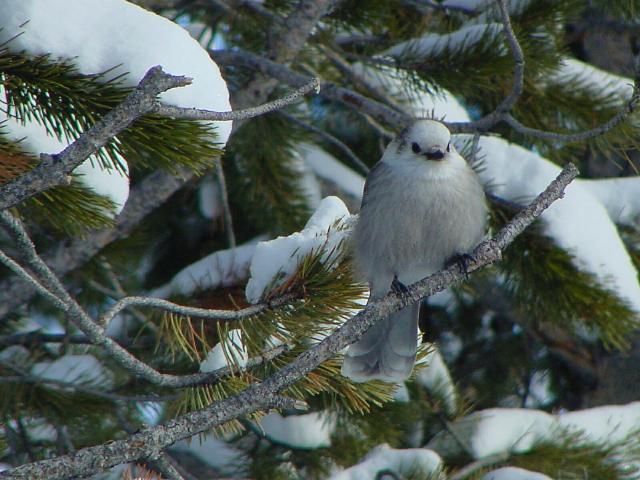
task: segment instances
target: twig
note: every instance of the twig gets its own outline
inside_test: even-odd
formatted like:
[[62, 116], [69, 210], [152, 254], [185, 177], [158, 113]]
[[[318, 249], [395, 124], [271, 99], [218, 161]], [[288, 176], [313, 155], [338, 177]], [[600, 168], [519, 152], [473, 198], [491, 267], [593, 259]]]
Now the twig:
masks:
[[369, 167], [345, 144], [340, 140], [331, 134], [307, 122], [305, 122], [283, 111], [279, 111], [278, 113], [290, 121], [311, 132], [316, 134], [342, 151], [351, 161], [353, 165], [365, 175], [369, 173]]
[[174, 401], [179, 398], [179, 394], [162, 396], [150, 395], [122, 395], [115, 393], [96, 389], [88, 387], [71, 382], [60, 380], [47, 378], [31, 374], [14, 364], [4, 361], [0, 361], [1, 366], [16, 373], [18, 376], [0, 376], [0, 384], [7, 383], [15, 383], [39, 385], [46, 385], [57, 388], [62, 391], [69, 390], [104, 399], [114, 402], [159, 402]]
[[237, 244], [236, 241], [234, 229], [233, 219], [230, 206], [226, 181], [222, 162], [222, 158], [218, 158], [215, 162], [216, 174], [220, 190], [220, 199], [222, 204], [224, 215], [224, 226], [228, 241], [229, 248], [235, 248]]
[[[32, 346], [47, 343], [57, 343], [83, 345], [94, 345], [86, 335], [70, 335], [66, 333], [45, 333], [38, 331], [31, 331], [31, 332], [11, 334], [12, 335], [0, 335], [0, 349], [12, 345]], [[137, 337], [135, 343], [118, 338], [114, 340], [124, 347], [146, 348], [155, 345], [155, 340], [150, 337]]]
[[523, 51], [518, 41], [510, 21], [506, 0], [497, 0], [505, 33], [515, 63], [512, 89], [508, 96], [503, 99], [496, 109], [497, 113], [509, 112], [518, 100], [522, 94], [524, 86], [524, 73], [525, 63]]
[[65, 309], [66, 305], [61, 299], [46, 287], [36, 278], [13, 259], [0, 250], [0, 263], [4, 264], [24, 281], [30, 284], [39, 293], [60, 309]]
[[624, 109], [609, 120], [601, 125], [592, 129], [574, 133], [560, 133], [541, 130], [525, 126], [510, 114], [505, 115], [504, 121], [517, 131], [523, 134], [547, 140], [569, 143], [587, 140], [602, 135], [626, 120], [634, 111], [640, 100], [640, 89], [637, 81], [636, 81], [631, 99], [629, 100]]
[[[396, 111], [381, 103], [366, 97], [350, 89], [339, 86], [330, 82], [321, 81], [321, 95], [328, 99], [337, 101], [368, 115], [381, 122], [399, 129], [411, 123], [412, 115]], [[210, 52], [216, 62], [223, 65], [244, 66], [257, 70], [282, 82], [292, 86], [299, 86], [308, 82], [310, 77], [306, 75], [298, 73], [286, 66], [246, 51], [238, 50], [220, 50]]]
[[[521, 95], [523, 90], [525, 61], [521, 47], [513, 30], [508, 13], [504, 6], [504, 0], [500, 0], [501, 13], [505, 34], [515, 62], [513, 86], [510, 93], [494, 110], [479, 120], [466, 122], [443, 122], [453, 134], [487, 132], [501, 122], [505, 122], [520, 133], [542, 139], [564, 142], [574, 142], [593, 138], [607, 132], [627, 119], [640, 102], [640, 87], [636, 83], [632, 97], [622, 110], [608, 121], [593, 129], [569, 134], [552, 132], [526, 127], [513, 117], [510, 112]], [[329, 82], [321, 81], [321, 95], [328, 99], [342, 103], [351, 108], [376, 120], [399, 130], [413, 122], [413, 116], [404, 111], [397, 111], [347, 88], [342, 87]], [[288, 67], [245, 51], [237, 50], [232, 51], [222, 50], [210, 52], [212, 56], [219, 64], [240, 65], [258, 70], [284, 83], [294, 86], [299, 86], [309, 81], [309, 77], [294, 71]]]
[[401, 112], [403, 111], [403, 108], [388, 94], [371, 83], [353, 70], [352, 66], [336, 52], [326, 47], [319, 46], [319, 48], [342, 74], [349, 78], [355, 85], [368, 91], [375, 97], [390, 107]]
[[[157, 208], [187, 182], [195, 177], [195, 173], [182, 167], [178, 172], [180, 176], [174, 176], [165, 171], [157, 171], [149, 175], [136, 186], [132, 190], [124, 209], [117, 219], [114, 227], [95, 231], [82, 238], [75, 238], [68, 243], [64, 242], [46, 252], [42, 258], [56, 275], [62, 276], [85, 263], [102, 249], [114, 241], [127, 236], [147, 214]], [[35, 292], [30, 283], [11, 278], [0, 283], [0, 319], [19, 306], [27, 304]]]
[[[367, 305], [364, 309], [319, 343], [301, 354], [291, 363], [260, 383], [253, 384], [239, 394], [217, 402], [201, 410], [190, 412], [156, 427], [149, 427], [125, 439], [112, 441], [107, 444], [81, 449], [72, 457], [64, 456], [25, 465], [0, 473], [0, 478], [21, 479], [33, 479], [37, 478], [60, 479], [75, 476], [87, 476], [112, 466], [148, 457], [175, 442], [252, 412], [273, 408], [280, 408], [288, 402], [279, 396], [278, 392], [292, 385], [344, 348], [358, 340], [375, 321], [465, 279], [465, 274], [455, 264], [408, 287], [408, 294], [399, 297], [392, 293], [381, 299]], [[569, 163], [558, 176], [532, 203], [516, 216], [492, 239], [481, 243], [473, 252], [474, 260], [469, 263], [468, 270], [473, 271], [499, 260], [504, 249], [555, 200], [562, 197], [565, 188], [577, 175], [577, 169]], [[96, 466], [95, 458], [100, 458], [101, 462]], [[289, 400], [288, 405], [297, 405]]]
[[223, 320], [238, 320], [256, 315], [266, 310], [280, 306], [300, 296], [293, 294], [286, 294], [276, 298], [272, 301], [253, 305], [244, 309], [238, 310], [216, 310], [185, 306], [179, 305], [169, 301], [160, 298], [146, 297], [126, 297], [121, 299], [100, 317], [99, 324], [105, 329], [111, 320], [121, 311], [126, 308], [133, 306], [139, 306], [159, 308], [174, 313], [190, 317], [194, 317]]
[[157, 101], [153, 110], [154, 113], [164, 116], [177, 119], [220, 121], [244, 120], [278, 110], [286, 106], [294, 103], [306, 94], [312, 91], [319, 93], [320, 81], [316, 78], [312, 78], [311, 80], [300, 87], [296, 90], [283, 97], [256, 107], [233, 111], [223, 112], [218, 112], [202, 109], [178, 107], [164, 104]]
[[[138, 359], [112, 339], [105, 334], [105, 329], [93, 320], [69, 294], [59, 280], [38, 255], [21, 222], [14, 217], [7, 211], [0, 211], [0, 222], [13, 233], [31, 268], [39, 274], [40, 278], [46, 281], [51, 293], [45, 288], [22, 267], [0, 251], [0, 261], [6, 264], [33, 285], [39, 287], [40, 291], [55, 305], [63, 310], [74, 324], [96, 345], [102, 347], [115, 362], [130, 373], [155, 385], [175, 388], [208, 382], [212, 374], [202, 373], [180, 376], [161, 373]], [[103, 322], [110, 320], [119, 311], [129, 305], [148, 305], [153, 306], [162, 305], [163, 308], [179, 312], [194, 311], [189, 307], [183, 307], [161, 299], [151, 299], [144, 297], [129, 297], [121, 300], [102, 317]], [[291, 294], [264, 304], [255, 306], [256, 310], [263, 309], [289, 301], [294, 298]], [[202, 315], [208, 310], [195, 308], [195, 313]]]

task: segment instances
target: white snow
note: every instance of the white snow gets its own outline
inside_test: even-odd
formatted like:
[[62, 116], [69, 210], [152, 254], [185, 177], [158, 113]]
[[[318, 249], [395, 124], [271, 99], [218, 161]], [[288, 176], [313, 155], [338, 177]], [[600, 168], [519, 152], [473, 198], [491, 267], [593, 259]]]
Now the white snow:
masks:
[[[48, 134], [44, 126], [36, 122], [30, 122], [23, 124], [13, 116], [7, 116], [4, 89], [0, 84], [0, 122], [4, 134], [12, 141], [20, 141], [20, 146], [26, 152], [36, 155], [40, 153], [60, 153], [68, 144]], [[74, 173], [79, 174], [78, 181], [100, 195], [105, 196], [111, 200], [115, 206], [114, 215], [120, 213], [128, 197], [129, 189], [129, 177], [114, 167], [107, 169], [102, 169], [97, 160], [90, 157], [74, 170]], [[126, 162], [122, 157], [118, 156], [120, 164], [126, 168]], [[2, 12], [0, 12], [0, 22], [2, 19]]]
[[563, 59], [559, 69], [551, 74], [546, 80], [553, 84], [554, 83], [562, 84], [572, 80], [578, 80], [582, 83], [587, 84], [592, 84], [594, 88], [598, 90], [599, 95], [611, 95], [623, 99], [627, 99], [631, 97], [633, 90], [633, 80], [627, 77], [620, 76], [600, 69], [592, 65], [573, 58], [568, 57]]
[[482, 480], [553, 480], [546, 475], [516, 467], [504, 467], [499, 469], [491, 471], [482, 477]]
[[[72, 61], [83, 74], [95, 74], [111, 69], [110, 78], [127, 72], [124, 83], [131, 86], [136, 85], [150, 67], [160, 64], [168, 73], [193, 77], [193, 84], [187, 87], [174, 89], [159, 95], [168, 104], [187, 107], [205, 108], [218, 111], [230, 111], [228, 90], [217, 66], [202, 47], [183, 28], [167, 19], [123, 0], [4, 0], [0, 16], [0, 23], [4, 29], [0, 33], [0, 43], [20, 33], [18, 37], [7, 45], [13, 51], [24, 50], [32, 55], [50, 54], [53, 59], [58, 58]], [[217, 122], [219, 141], [226, 144], [231, 128], [231, 122]]]
[[609, 178], [590, 180], [582, 180], [581, 184], [603, 204], [612, 220], [617, 224], [633, 225], [638, 223], [640, 216], [640, 177], [634, 176], [635, 177], [613, 178]]
[[461, 8], [472, 11], [477, 11], [482, 9], [486, 7], [492, 0], [445, 0], [439, 3], [446, 7]]
[[333, 474], [329, 480], [375, 480], [379, 472], [388, 470], [404, 478], [413, 475], [419, 478], [427, 478], [431, 475], [436, 478], [442, 470], [442, 460], [436, 452], [424, 448], [396, 449], [389, 447], [386, 443], [376, 447], [367, 455], [363, 461], [345, 470]]
[[[542, 214], [547, 232], [559, 246], [567, 250], [575, 256], [576, 266], [594, 275], [602, 285], [612, 288], [622, 299], [627, 301], [635, 310], [640, 312], [640, 287], [636, 270], [614, 224], [603, 205], [591, 194], [582, 181], [575, 181], [567, 187], [565, 197], [556, 202]], [[483, 181], [494, 186], [493, 192], [502, 198], [521, 203], [528, 202], [544, 190], [560, 171], [560, 167], [535, 153], [496, 137], [480, 137], [479, 146], [485, 158], [480, 176]], [[470, 136], [460, 135], [455, 138], [470, 141]]]
[[115, 213], [120, 213], [124, 207], [129, 194], [129, 171], [126, 161], [121, 162], [126, 172], [123, 172], [111, 166], [103, 167], [95, 160], [89, 158], [73, 171], [80, 176], [80, 181], [99, 195], [104, 196], [112, 200], [116, 206]]
[[25, 366], [29, 360], [30, 352], [24, 346], [20, 345], [12, 345], [1, 350], [0, 351], [0, 362], [6, 362], [12, 364]]
[[424, 117], [434, 111], [436, 118], [443, 118], [448, 122], [469, 121], [468, 113], [452, 94], [443, 89], [438, 95], [425, 92], [415, 92], [407, 86], [412, 84], [406, 72], [384, 67], [373, 68], [362, 64], [354, 64], [352, 68], [353, 72], [360, 76], [374, 86], [386, 92], [393, 97], [402, 99], [406, 104], [410, 114], [416, 117]]
[[174, 276], [170, 282], [152, 291], [149, 295], [153, 297], [165, 298], [175, 295], [189, 296], [198, 290], [211, 289], [233, 286], [240, 284], [248, 275], [250, 263], [256, 248], [256, 242], [260, 239], [258, 238], [233, 249], [221, 250], [213, 253], [184, 268]]
[[250, 278], [246, 288], [246, 296], [249, 302], [257, 303], [261, 300], [268, 289], [282, 285], [295, 271], [300, 260], [310, 253], [324, 249], [322, 260], [326, 261], [337, 252], [340, 246], [348, 237], [349, 231], [345, 226], [345, 220], [349, 217], [349, 213], [343, 202], [338, 197], [327, 197], [322, 200], [302, 231], [268, 241], [261, 242], [257, 245], [250, 267]]
[[[209, 352], [206, 358], [200, 365], [200, 372], [209, 372], [229, 366], [230, 360], [232, 364], [242, 367], [246, 365], [248, 358], [248, 353], [242, 339], [240, 330], [231, 330], [228, 334], [225, 340], [226, 347], [223, 351], [223, 344], [219, 343]], [[224, 350], [230, 358], [228, 360]]]
[[242, 450], [235, 448], [223, 440], [214, 436], [212, 433], [203, 438], [194, 438], [189, 441], [181, 441], [176, 444], [174, 448], [178, 450], [187, 451], [197, 456], [200, 460], [213, 467], [221, 470], [221, 474], [231, 476], [244, 477], [248, 475], [247, 466], [250, 465], [250, 459]]
[[[552, 439], [557, 425], [555, 417], [543, 411], [514, 408], [495, 408], [475, 412], [452, 423], [451, 428], [458, 438], [464, 439], [469, 453], [477, 459], [504, 452], [510, 452], [521, 453], [530, 450], [532, 446], [541, 441]], [[426, 446], [442, 454], [448, 455], [462, 452], [459, 443], [447, 432], [440, 432]]]
[[[472, 24], [466, 25], [451, 33], [445, 34], [429, 33], [419, 38], [409, 40], [398, 44], [383, 52], [383, 56], [399, 57], [426, 58], [430, 56], [436, 56], [442, 53], [445, 48], [453, 51], [467, 49], [476, 44], [485, 38], [494, 38], [502, 34], [503, 28], [502, 24], [498, 23], [483, 23], [479, 24]], [[506, 47], [503, 47], [500, 53], [506, 53]]]
[[536, 370], [532, 375], [529, 381], [528, 394], [524, 405], [528, 408], [540, 408], [546, 406], [555, 399], [555, 395], [551, 389], [551, 380], [550, 376], [551, 372], [548, 370]]
[[446, 432], [438, 433], [426, 446], [446, 456], [463, 453], [458, 439], [465, 443], [466, 449], [475, 459], [480, 459], [504, 452], [525, 453], [540, 442], [564, 441], [566, 437], [563, 432], [582, 434], [581, 439], [588, 442], [614, 447], [623, 443], [631, 435], [637, 435], [640, 428], [640, 402], [634, 402], [626, 405], [611, 405], [553, 415], [540, 410], [517, 408], [496, 408], [478, 411], [457, 420], [450, 425], [457, 438]]
[[305, 160], [300, 151], [294, 151], [291, 157], [290, 167], [300, 174], [300, 185], [307, 204], [311, 209], [317, 208], [322, 198], [322, 194], [320, 184], [316, 175], [312, 168]]
[[404, 403], [409, 403], [410, 399], [410, 395], [405, 383], [403, 382], [397, 385], [393, 393], [393, 398], [395, 402]]
[[452, 415], [457, 411], [457, 392], [448, 368], [447, 367], [437, 346], [432, 344], [430, 345], [428, 354], [419, 362], [427, 364], [423, 368], [419, 369], [415, 377], [416, 383], [422, 386], [433, 396], [441, 400], [444, 406], [446, 413]]
[[211, 219], [215, 219], [222, 215], [222, 206], [219, 185], [215, 178], [207, 175], [200, 183], [198, 190], [198, 205], [200, 213], [206, 218]]
[[317, 146], [306, 143], [298, 145], [299, 152], [303, 159], [310, 168], [317, 176], [337, 185], [340, 190], [357, 199], [361, 199], [364, 187], [364, 177], [355, 172], [331, 155]]
[[334, 415], [326, 412], [315, 412], [299, 415], [292, 415], [284, 417], [280, 413], [274, 412], [262, 418], [259, 422], [259, 427], [261, 427], [267, 437], [275, 442], [299, 449], [314, 449], [327, 447], [331, 445], [331, 435], [335, 429], [336, 423], [336, 419]]
[[[228, 90], [217, 66], [195, 40], [181, 27], [170, 21], [123, 0], [4, 0], [0, 14], [0, 44], [14, 37], [6, 46], [13, 52], [23, 51], [34, 56], [48, 54], [54, 59], [70, 60], [83, 74], [97, 74], [112, 68], [109, 78], [127, 73], [123, 83], [129, 86], [135, 86], [150, 67], [161, 64], [167, 73], [189, 76], [194, 79], [192, 86], [175, 89], [161, 94], [160, 98], [167, 103], [179, 106], [203, 108], [220, 111], [230, 111]], [[101, 170], [96, 162], [94, 167], [88, 160], [75, 171], [83, 175], [83, 183], [102, 195], [109, 197], [116, 205], [116, 214], [121, 211], [128, 195], [129, 179], [114, 169], [110, 171]], [[8, 137], [15, 140], [24, 138], [23, 148], [30, 153], [58, 153], [67, 145], [65, 141], [49, 136], [43, 127], [33, 122], [22, 126], [12, 117], [4, 125]], [[231, 122], [215, 122], [220, 144], [225, 145], [231, 130]], [[0, 121], [5, 120], [6, 112], [0, 112]], [[127, 165], [121, 158], [120, 164]]]
[[633, 402], [626, 405], [610, 405], [559, 414], [557, 418], [560, 425], [573, 430], [582, 430], [590, 441], [612, 445], [622, 441], [630, 434], [636, 432], [640, 429], [640, 402]]
[[103, 389], [110, 388], [113, 384], [113, 374], [109, 371], [93, 356], [89, 354], [81, 355], [74, 355], [68, 354], [52, 362], [41, 362], [35, 363], [31, 369], [32, 374], [46, 379], [63, 381], [71, 383], [86, 384], [94, 385]]

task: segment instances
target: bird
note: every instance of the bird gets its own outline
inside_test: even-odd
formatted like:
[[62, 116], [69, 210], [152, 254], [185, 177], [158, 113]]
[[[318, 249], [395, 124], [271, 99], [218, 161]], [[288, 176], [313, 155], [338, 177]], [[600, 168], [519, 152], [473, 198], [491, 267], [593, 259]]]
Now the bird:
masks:
[[[381, 158], [369, 172], [366, 179], [360, 212], [352, 237], [353, 260], [357, 274], [369, 283], [369, 302], [380, 299], [392, 291], [401, 294], [411, 284], [441, 269], [453, 261], [460, 263], [466, 272], [466, 263], [473, 248], [483, 239], [486, 227], [487, 207], [484, 189], [477, 175], [451, 143], [451, 133], [443, 123], [430, 119], [418, 119], [404, 129], [390, 142]], [[342, 374], [357, 383], [375, 379], [396, 383], [406, 380], [412, 372], [417, 354], [419, 301], [385, 318], [381, 318], [365, 332], [361, 339], [348, 348], [341, 369]]]

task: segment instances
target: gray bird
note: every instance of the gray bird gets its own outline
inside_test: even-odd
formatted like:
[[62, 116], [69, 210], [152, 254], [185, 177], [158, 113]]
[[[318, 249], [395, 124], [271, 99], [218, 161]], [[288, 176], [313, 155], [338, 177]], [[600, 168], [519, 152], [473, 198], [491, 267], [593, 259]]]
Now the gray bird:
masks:
[[[450, 142], [450, 132], [442, 123], [432, 120], [419, 120], [399, 134], [387, 147], [381, 159], [370, 171], [366, 180], [360, 214], [353, 236], [353, 250], [356, 269], [369, 283], [371, 301], [381, 298], [391, 290], [398, 291], [440, 269], [450, 260], [464, 258], [482, 239], [485, 231], [487, 212], [484, 190], [477, 176]], [[404, 381], [411, 373], [415, 361], [417, 348], [419, 303], [415, 303], [386, 318], [379, 319], [358, 342], [349, 347], [342, 366], [342, 374], [358, 382], [376, 379], [392, 382]]]

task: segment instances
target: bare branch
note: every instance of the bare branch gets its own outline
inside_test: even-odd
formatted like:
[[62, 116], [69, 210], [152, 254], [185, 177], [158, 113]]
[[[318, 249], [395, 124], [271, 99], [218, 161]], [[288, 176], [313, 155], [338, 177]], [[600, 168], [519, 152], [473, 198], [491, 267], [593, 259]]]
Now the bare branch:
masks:
[[[602, 125], [587, 131], [570, 134], [552, 132], [526, 127], [513, 117], [510, 112], [522, 93], [523, 89], [525, 63], [523, 53], [512, 27], [507, 11], [501, 8], [502, 19], [506, 36], [515, 61], [514, 78], [513, 85], [510, 93], [495, 110], [479, 120], [467, 122], [443, 122], [453, 134], [468, 133], [482, 133], [488, 131], [503, 121], [519, 132], [533, 137], [562, 142], [574, 142], [593, 138], [605, 133], [626, 120], [640, 102], [640, 91], [637, 85], [631, 98], [623, 110]], [[349, 89], [329, 82], [321, 81], [321, 96], [341, 103], [386, 125], [390, 125], [399, 130], [413, 122], [413, 116], [404, 111], [398, 111]], [[299, 86], [309, 81], [309, 77], [285, 66], [248, 52], [237, 50], [222, 50], [209, 52], [217, 63], [224, 65], [245, 66], [259, 71], [291, 86]]]
[[99, 323], [104, 329], [109, 323], [119, 312], [128, 307], [135, 306], [141, 306], [158, 308], [185, 316], [221, 320], [237, 320], [253, 316], [272, 308], [282, 305], [298, 297], [293, 294], [287, 294], [278, 297], [271, 302], [256, 304], [241, 310], [213, 310], [179, 305], [169, 301], [160, 298], [146, 297], [126, 297], [120, 300], [101, 316]]
[[218, 158], [215, 163], [216, 174], [220, 191], [220, 199], [223, 208], [224, 222], [224, 229], [227, 236], [229, 248], [235, 248], [237, 245], [234, 228], [233, 218], [231, 213], [227, 185], [222, 162], [222, 158]]
[[[412, 115], [396, 111], [385, 105], [362, 95], [354, 91], [326, 81], [321, 81], [321, 95], [328, 99], [337, 101], [368, 115], [387, 125], [392, 125], [397, 129], [412, 123]], [[216, 62], [223, 65], [244, 66], [257, 70], [282, 82], [295, 87], [307, 83], [310, 78], [293, 70], [286, 66], [246, 51], [236, 50], [219, 50], [210, 53]]]
[[[45, 253], [42, 258], [56, 275], [63, 276], [86, 262], [106, 246], [119, 239], [128, 236], [143, 218], [160, 205], [188, 181], [195, 177], [195, 173], [182, 167], [179, 171], [179, 177], [164, 171], [157, 171], [149, 175], [136, 186], [132, 190], [124, 209], [117, 219], [114, 227], [95, 231], [81, 238], [76, 238], [68, 242], [63, 242]], [[36, 293], [29, 282], [11, 279], [0, 282], [0, 318], [4, 317], [10, 312], [20, 306], [27, 304], [30, 298]]]
[[505, 0], [499, 0], [497, 1], [501, 14], [501, 18], [504, 28], [504, 32], [506, 37], [515, 62], [513, 84], [511, 92], [501, 103], [495, 110], [499, 112], [509, 112], [522, 94], [524, 85], [524, 75], [525, 61], [523, 51], [518, 41], [510, 21], [507, 4]]
[[[170, 387], [182, 387], [209, 382], [212, 374], [202, 373], [181, 376], [162, 374], [147, 364], [139, 360], [114, 340], [106, 335], [104, 327], [93, 320], [86, 312], [69, 294], [59, 280], [38, 255], [21, 222], [14, 217], [7, 211], [0, 211], [0, 222], [13, 233], [25, 255], [29, 265], [45, 281], [52, 292], [43, 287], [19, 265], [0, 251], [0, 260], [11, 268], [15, 268], [17, 273], [24, 272], [24, 278], [29, 280], [33, 286], [39, 287], [40, 292], [56, 306], [64, 311], [72, 322], [90, 339], [92, 343], [105, 349], [106, 353], [121, 367], [137, 377], [159, 386]], [[117, 312], [130, 305], [160, 306], [171, 311], [196, 313], [199, 317], [206, 315], [207, 310], [180, 306], [161, 299], [152, 299], [145, 297], [128, 297], [119, 301], [103, 318], [103, 322], [110, 320]], [[251, 315], [270, 307], [282, 304], [294, 298], [293, 293], [276, 299], [266, 304], [258, 305], [251, 309]], [[225, 316], [234, 313], [225, 311]]]
[[338, 148], [350, 159], [352, 164], [362, 173], [365, 175], [369, 172], [369, 167], [345, 144], [340, 140], [331, 134], [307, 122], [305, 122], [283, 111], [277, 112], [291, 122], [296, 124], [305, 129], [317, 135]]
[[167, 117], [179, 119], [219, 121], [240, 120], [244, 120], [275, 111], [292, 104], [296, 102], [306, 94], [312, 91], [319, 93], [320, 85], [319, 79], [313, 77], [311, 80], [294, 91], [283, 97], [256, 107], [233, 111], [223, 112], [218, 112], [202, 109], [178, 107], [164, 104], [158, 101], [153, 112]]
[[541, 130], [525, 126], [510, 114], [505, 115], [503, 120], [518, 132], [530, 136], [547, 140], [570, 143], [582, 141], [597, 137], [604, 134], [623, 122], [634, 112], [636, 107], [640, 101], [640, 88], [636, 80], [632, 96], [625, 108], [605, 123], [592, 129], [574, 133], [559, 133]]
[[[125, 439], [79, 450], [72, 456], [64, 456], [25, 465], [0, 473], [0, 478], [19, 479], [60, 479], [76, 476], [86, 476], [119, 464], [148, 458], [172, 443], [210, 429], [225, 422], [256, 411], [282, 407], [287, 401], [276, 394], [293, 384], [350, 344], [358, 340], [375, 321], [465, 279], [465, 274], [455, 264], [408, 287], [408, 294], [399, 297], [392, 293], [377, 301], [369, 303], [364, 309], [315, 346], [299, 355], [295, 360], [261, 383], [253, 384], [239, 394], [217, 402], [201, 410], [188, 413], [156, 427], [148, 427]], [[499, 260], [504, 249], [554, 201], [562, 197], [565, 188], [577, 175], [577, 169], [569, 163], [558, 176], [534, 201], [503, 228], [493, 239], [483, 242], [473, 252], [474, 260], [469, 265], [469, 271], [473, 271]]]

